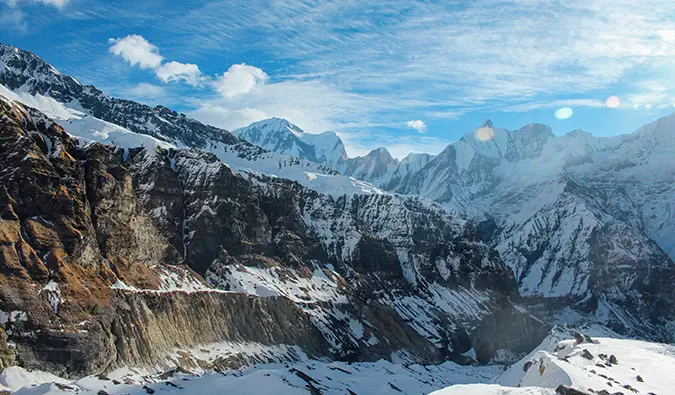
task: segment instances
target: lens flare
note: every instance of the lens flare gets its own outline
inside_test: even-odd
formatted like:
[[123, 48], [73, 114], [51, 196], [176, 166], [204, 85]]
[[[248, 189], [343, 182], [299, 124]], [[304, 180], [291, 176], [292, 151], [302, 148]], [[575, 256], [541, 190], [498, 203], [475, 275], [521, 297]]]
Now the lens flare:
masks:
[[615, 96], [611, 96], [606, 99], [606, 106], [610, 108], [615, 108], [619, 107], [620, 103], [620, 101], [619, 97]]
[[475, 134], [475, 138], [480, 141], [487, 141], [491, 140], [494, 136], [494, 132], [492, 128], [488, 126], [484, 126], [477, 129], [476, 128]]
[[564, 107], [555, 111], [555, 114], [554, 114], [557, 119], [562, 120], [570, 118], [573, 114], [573, 110], [569, 107]]

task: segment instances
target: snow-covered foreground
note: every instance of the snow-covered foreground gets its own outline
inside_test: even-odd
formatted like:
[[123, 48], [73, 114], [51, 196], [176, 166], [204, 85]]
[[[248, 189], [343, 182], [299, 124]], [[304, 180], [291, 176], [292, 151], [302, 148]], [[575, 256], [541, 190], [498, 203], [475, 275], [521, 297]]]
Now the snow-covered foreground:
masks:
[[572, 339], [560, 340], [561, 334], [555, 333], [550, 336], [535, 350], [498, 377], [495, 384], [489, 385], [476, 384], [452, 386], [432, 394], [436, 395], [513, 395], [556, 394], [556, 387], [563, 385], [588, 393], [617, 394], [675, 394], [675, 346], [642, 341], [602, 337], [586, 338], [582, 342]]
[[0, 374], [0, 391], [4, 385], [22, 395], [64, 394], [68, 393], [97, 394], [101, 391], [110, 394], [146, 394], [154, 391], [158, 393], [187, 394], [295, 395], [318, 394], [425, 394], [454, 383], [488, 382], [503, 370], [501, 366], [480, 367], [462, 366], [448, 362], [438, 366], [402, 365], [382, 360], [374, 363], [353, 363], [309, 361], [300, 363], [263, 365], [240, 371], [236, 370], [223, 373], [207, 372], [199, 376], [188, 372], [180, 372], [150, 375], [146, 372], [121, 369], [105, 377], [90, 377], [71, 382], [43, 373], [33, 372], [29, 373], [20, 368], [13, 367]]
[[[435, 366], [412, 365], [381, 360], [374, 363], [352, 363], [319, 361], [300, 358], [295, 362], [264, 364], [242, 369], [221, 372], [203, 371], [197, 367], [189, 371], [173, 368], [157, 374], [141, 369], [119, 369], [105, 376], [92, 376], [71, 382], [43, 372], [28, 372], [18, 367], [8, 368], [0, 374], [0, 391], [4, 389], [24, 395], [63, 394], [69, 393], [90, 394], [136, 394], [159, 393], [184, 394], [272, 394], [276, 395], [315, 394], [420, 394], [447, 395], [555, 395], [557, 386], [564, 385], [587, 393], [616, 394], [650, 394], [665, 395], [675, 393], [675, 346], [634, 340], [583, 336], [575, 341], [567, 331], [555, 331], [534, 351], [506, 370], [501, 365], [485, 366], [462, 366], [449, 362]], [[272, 351], [264, 347], [257, 351], [262, 354]], [[207, 360], [206, 356], [194, 355]]]

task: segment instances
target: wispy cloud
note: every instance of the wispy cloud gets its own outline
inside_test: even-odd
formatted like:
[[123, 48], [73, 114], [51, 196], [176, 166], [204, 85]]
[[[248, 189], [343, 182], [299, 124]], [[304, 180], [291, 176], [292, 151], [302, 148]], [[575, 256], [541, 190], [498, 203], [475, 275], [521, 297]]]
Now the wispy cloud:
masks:
[[[511, 112], [566, 106], [599, 107], [611, 92], [597, 94], [622, 81], [637, 70], [647, 75], [662, 72], [675, 54], [675, 33], [670, 16], [675, 15], [675, 3], [669, 0], [655, 0], [646, 4], [628, 0], [572, 0], [565, 2], [481, 0], [464, 4], [396, 0], [384, 3], [358, 0], [345, 0], [337, 4], [311, 0], [293, 0], [282, 2], [251, 1], [245, 2], [212, 1], [182, 16], [178, 23], [186, 38], [182, 44], [185, 51], [232, 50], [232, 43], [242, 42], [275, 60], [280, 72], [265, 71], [277, 80], [291, 80], [297, 83], [319, 81], [326, 86], [339, 87], [340, 107], [349, 106], [363, 115], [362, 122], [381, 123], [386, 119], [406, 123], [402, 113], [418, 113], [436, 119], [454, 119], [476, 109]], [[361, 97], [375, 104], [362, 112]], [[332, 121], [339, 116], [333, 111], [322, 114]], [[355, 94], [359, 99], [347, 104], [342, 99]], [[572, 96], [580, 99], [559, 99]]]
[[52, 6], [62, 10], [71, 0], [2, 0], [0, 4], [4, 4], [6, 8], [0, 10], [0, 24], [7, 28], [12, 28], [22, 33], [28, 31], [28, 26], [25, 19], [26, 14], [21, 7], [22, 5], [39, 4]]
[[[158, 49], [149, 51], [162, 58], [153, 69], [161, 82], [185, 82], [205, 88], [184, 97], [195, 105], [193, 116], [231, 129], [266, 116], [284, 116], [309, 131], [338, 130], [364, 134], [366, 130], [396, 129], [395, 134], [419, 137], [419, 129], [407, 124], [411, 120], [435, 121], [429, 134], [442, 135], [437, 122], [462, 119], [472, 112], [525, 112], [544, 108], [553, 110], [568, 107], [578, 114], [578, 107], [605, 107], [605, 99], [613, 94], [621, 97], [621, 108], [666, 105], [675, 92], [672, 86], [662, 90], [632, 82], [664, 79], [675, 67], [675, 3], [669, 0], [656, 0], [641, 3], [630, 0], [571, 0], [567, 1], [509, 0], [477, 0], [470, 2], [448, 2], [393, 0], [385, 3], [368, 0], [343, 0], [338, 4], [316, 0], [263, 1], [238, 2], [215, 0], [207, 2], [188, 2], [156, 14], [130, 8], [127, 4], [106, 4], [128, 29], [152, 25], [153, 37], [165, 37]], [[191, 63], [178, 63], [162, 59], [178, 53]], [[214, 74], [202, 75], [200, 68]]]
[[5, 3], [10, 7], [16, 7], [22, 4], [39, 4], [50, 5], [60, 9], [66, 6], [71, 0], [5, 0]]

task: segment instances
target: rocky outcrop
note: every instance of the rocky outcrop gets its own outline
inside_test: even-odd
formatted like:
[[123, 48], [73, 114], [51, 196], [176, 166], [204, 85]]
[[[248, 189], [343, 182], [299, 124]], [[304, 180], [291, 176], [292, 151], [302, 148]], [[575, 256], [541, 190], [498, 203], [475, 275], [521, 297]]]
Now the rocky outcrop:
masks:
[[0, 327], [0, 371], [10, 366], [13, 366], [15, 362], [15, 352], [14, 348], [9, 345], [7, 341], [7, 336], [5, 332], [4, 328]]

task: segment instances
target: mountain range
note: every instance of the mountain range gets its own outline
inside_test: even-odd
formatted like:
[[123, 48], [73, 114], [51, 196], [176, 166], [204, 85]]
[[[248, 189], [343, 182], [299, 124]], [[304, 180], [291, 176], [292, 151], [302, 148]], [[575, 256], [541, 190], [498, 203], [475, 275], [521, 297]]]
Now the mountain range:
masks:
[[[602, 139], [579, 130], [557, 137], [546, 125], [532, 124], [512, 132], [486, 121], [437, 155], [412, 154], [399, 161], [382, 147], [362, 157], [349, 158], [337, 133], [309, 134], [287, 121], [274, 117], [231, 132], [206, 125], [171, 110], [111, 97], [62, 73], [32, 53], [0, 43], [0, 368], [17, 365], [73, 378], [104, 373], [123, 366], [229, 369], [266, 362], [285, 362], [312, 359], [365, 363], [383, 358], [404, 363], [512, 363], [535, 348], [555, 325], [601, 325], [621, 335], [666, 342], [675, 340], [675, 166], [675, 116], [665, 117], [628, 135]], [[195, 350], [222, 342], [205, 356]]]

